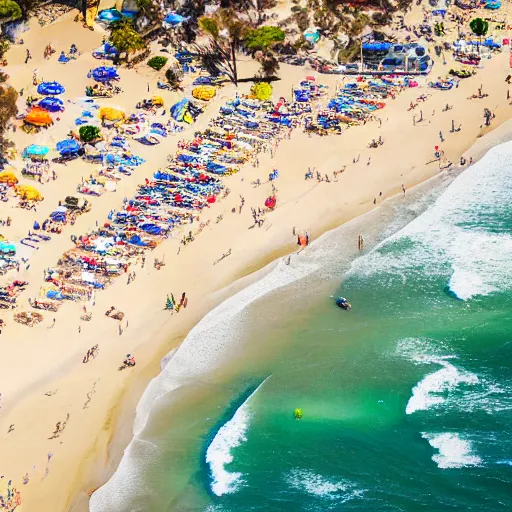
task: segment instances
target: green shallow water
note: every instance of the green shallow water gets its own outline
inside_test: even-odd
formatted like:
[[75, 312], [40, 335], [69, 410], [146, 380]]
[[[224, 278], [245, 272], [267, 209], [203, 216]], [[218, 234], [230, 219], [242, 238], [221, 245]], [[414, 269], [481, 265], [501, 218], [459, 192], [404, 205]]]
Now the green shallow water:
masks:
[[[393, 205], [320, 241], [308, 258], [318, 264], [314, 272], [252, 303], [233, 330], [236, 339], [230, 359], [206, 378], [183, 381], [181, 389], [165, 395], [154, 408], [138, 443], [150, 441], [155, 447], [151, 454], [143, 449], [124, 467], [143, 469], [125, 504], [92, 510], [240, 512], [245, 511], [446, 511], [455, 510], [493, 512], [512, 510], [512, 213], [511, 147], [508, 143], [496, 149], [439, 193], [421, 204], [410, 199], [407, 207]], [[353, 252], [340, 250], [362, 230], [377, 246], [355, 259]], [[354, 307], [349, 313], [335, 307], [332, 296], [346, 295]], [[300, 420], [293, 419], [293, 409], [300, 406], [305, 416]], [[104, 493], [110, 500], [113, 490], [107, 486]]]

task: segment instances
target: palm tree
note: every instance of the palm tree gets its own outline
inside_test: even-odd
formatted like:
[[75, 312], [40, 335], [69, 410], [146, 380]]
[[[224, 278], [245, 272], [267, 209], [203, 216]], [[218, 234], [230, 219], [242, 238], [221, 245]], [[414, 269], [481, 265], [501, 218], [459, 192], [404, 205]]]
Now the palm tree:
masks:
[[232, 82], [236, 85], [238, 84], [238, 76], [236, 56], [236, 52], [248, 29], [247, 24], [241, 20], [233, 9], [219, 9], [213, 18], [203, 17], [199, 19], [199, 25], [203, 31], [209, 35], [210, 41], [210, 45], [196, 46], [196, 51], [198, 52], [207, 68], [209, 66], [225, 73]]

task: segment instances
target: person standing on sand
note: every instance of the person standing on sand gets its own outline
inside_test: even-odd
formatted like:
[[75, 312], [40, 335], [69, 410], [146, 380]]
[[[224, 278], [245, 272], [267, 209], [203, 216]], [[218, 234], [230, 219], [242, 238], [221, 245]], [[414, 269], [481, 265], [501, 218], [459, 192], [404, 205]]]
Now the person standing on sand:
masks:
[[403, 194], [405, 197], [406, 191], [406, 190], [403, 184], [401, 186], [402, 188]]
[[25, 64], [27, 64], [30, 58], [31, 59], [32, 57], [29, 49], [26, 49], [26, 55]]

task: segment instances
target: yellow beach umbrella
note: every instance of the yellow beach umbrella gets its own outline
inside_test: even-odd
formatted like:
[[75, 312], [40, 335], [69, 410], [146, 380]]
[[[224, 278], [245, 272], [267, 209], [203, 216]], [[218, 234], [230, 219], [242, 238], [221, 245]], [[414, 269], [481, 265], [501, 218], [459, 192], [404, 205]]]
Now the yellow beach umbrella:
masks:
[[25, 200], [38, 201], [42, 201], [44, 198], [37, 189], [30, 185], [21, 185], [16, 187], [16, 194]]
[[15, 184], [19, 181], [12, 171], [9, 171], [5, 170], [1, 172], [0, 173], [0, 183], [4, 183]]
[[202, 85], [193, 89], [192, 92], [193, 97], [200, 100], [207, 101], [211, 100], [216, 94], [216, 88], [210, 85]]
[[99, 117], [101, 120], [105, 119], [109, 121], [119, 121], [125, 118], [125, 113], [118, 109], [111, 107], [103, 107], [99, 109]]

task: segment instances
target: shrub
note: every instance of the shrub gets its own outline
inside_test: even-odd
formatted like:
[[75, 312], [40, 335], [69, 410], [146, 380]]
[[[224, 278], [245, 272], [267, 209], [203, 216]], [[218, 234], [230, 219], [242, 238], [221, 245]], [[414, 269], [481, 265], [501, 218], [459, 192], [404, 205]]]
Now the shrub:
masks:
[[9, 49], [10, 45], [9, 41], [6, 39], [0, 39], [0, 57], [3, 57], [4, 55], [7, 51]]
[[256, 29], [253, 29], [248, 32], [245, 38], [245, 45], [250, 51], [261, 50], [265, 50], [270, 47], [279, 42], [283, 42], [285, 38], [285, 34], [281, 28], [274, 26], [263, 26]]
[[146, 48], [146, 44], [140, 35], [134, 30], [133, 23], [129, 18], [123, 18], [116, 22], [112, 23], [111, 28], [112, 29], [110, 37], [110, 41], [115, 48], [121, 53], [125, 52], [129, 53]]
[[489, 24], [489, 23], [481, 18], [475, 18], [469, 24], [472, 31], [475, 35], [481, 37], [486, 35], [488, 30]]
[[11, 0], [0, 0], [0, 18], [10, 18], [17, 19], [22, 16], [22, 11], [19, 5], [15, 1]]
[[183, 73], [180, 68], [175, 68], [171, 67], [167, 69], [165, 74], [166, 78], [170, 84], [177, 87], [182, 80], [183, 78]]
[[266, 82], [260, 82], [253, 85], [251, 89], [252, 94], [259, 100], [264, 101], [268, 100], [271, 98], [273, 90], [271, 84]]
[[90, 142], [100, 137], [100, 130], [97, 126], [87, 125], [85, 126], [80, 127], [79, 132], [80, 139], [85, 143]]
[[155, 56], [148, 60], [147, 65], [152, 68], [158, 71], [164, 67], [168, 60], [168, 58], [163, 56]]

